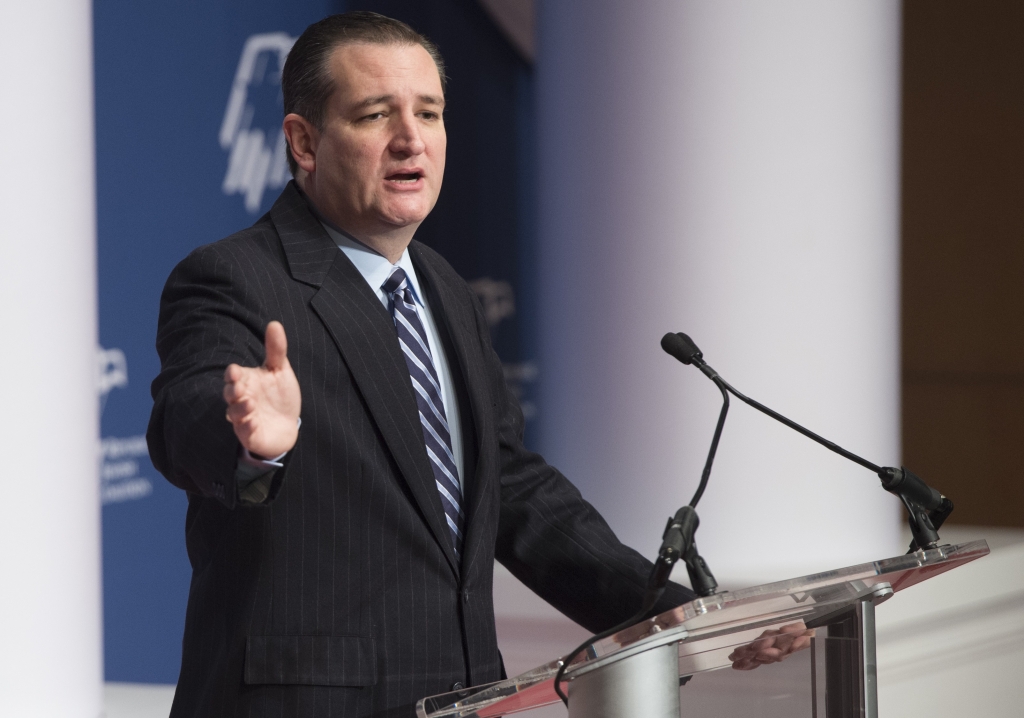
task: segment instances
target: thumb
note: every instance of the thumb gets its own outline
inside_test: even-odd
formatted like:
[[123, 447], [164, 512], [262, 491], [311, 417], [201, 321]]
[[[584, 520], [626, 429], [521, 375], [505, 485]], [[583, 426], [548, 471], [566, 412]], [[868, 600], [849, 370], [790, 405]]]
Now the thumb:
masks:
[[268, 325], [265, 332], [265, 346], [266, 356], [264, 367], [269, 370], [276, 371], [287, 365], [287, 340], [283, 325], [277, 321], [271, 321]]

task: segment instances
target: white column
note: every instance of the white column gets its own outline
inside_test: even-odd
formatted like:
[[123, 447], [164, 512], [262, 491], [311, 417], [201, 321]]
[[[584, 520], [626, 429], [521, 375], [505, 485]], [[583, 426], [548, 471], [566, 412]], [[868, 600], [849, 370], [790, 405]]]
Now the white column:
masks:
[[0, 3], [0, 159], [0, 212], [2, 251], [0, 270], [0, 450], [3, 461], [0, 525], [0, 716], [96, 718], [102, 711], [99, 503], [97, 470], [98, 412], [96, 397], [96, 362], [95, 209], [91, 3], [86, 0], [36, 0]]
[[[667, 516], [689, 500], [699, 479], [720, 405], [720, 393], [698, 371], [670, 359], [658, 346], [665, 331], [691, 334], [710, 364], [740, 390], [877, 463], [899, 464], [898, 225], [899, 70], [900, 4], [890, 0], [638, 0], [540, 3], [537, 106], [540, 138], [541, 396], [542, 449], [589, 497], [624, 540], [652, 557]], [[699, 547], [723, 583], [778, 579], [898, 553], [898, 501], [881, 490], [877, 478], [734, 400], [707, 493], [700, 504]]]

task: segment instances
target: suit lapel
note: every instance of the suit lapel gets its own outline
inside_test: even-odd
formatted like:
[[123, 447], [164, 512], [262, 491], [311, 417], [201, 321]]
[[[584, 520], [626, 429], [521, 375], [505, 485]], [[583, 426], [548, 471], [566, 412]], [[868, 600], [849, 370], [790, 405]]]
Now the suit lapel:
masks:
[[413, 241], [410, 251], [420, 282], [425, 284], [432, 312], [436, 321], [444, 326], [455, 352], [455, 361], [448, 361], [452, 371], [460, 370], [471, 407], [472, 417], [461, 417], [464, 427], [472, 420], [477, 442], [476, 476], [464, 478], [464, 491], [467, 508], [466, 520], [467, 532], [463, 552], [463, 565], [468, 567], [479, 549], [481, 537], [487, 533], [478, 518], [486, 497], [497, 488], [493, 483], [484, 481], [486, 461], [485, 454], [497, 447], [490, 446], [496, 431], [491, 419], [493, 412], [490, 402], [487, 379], [483, 372], [483, 363], [480, 359], [480, 347], [475, 315], [465, 296], [457, 295], [440, 274], [429, 256], [420, 250], [419, 244]]
[[294, 279], [319, 287], [311, 302], [312, 307], [329, 331], [426, 521], [457, 576], [459, 571], [442, 506], [425, 446], [409, 372], [400, 348], [391, 317], [358, 271], [334, 243], [305, 205], [305, 201], [290, 183], [271, 211]]

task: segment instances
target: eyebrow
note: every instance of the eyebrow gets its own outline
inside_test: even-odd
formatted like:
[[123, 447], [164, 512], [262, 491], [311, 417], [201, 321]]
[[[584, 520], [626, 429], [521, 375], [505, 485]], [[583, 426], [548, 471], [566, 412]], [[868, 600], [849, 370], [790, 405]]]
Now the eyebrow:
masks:
[[[359, 109], [380, 104], [386, 104], [394, 100], [394, 95], [380, 95], [366, 98], [356, 105]], [[431, 95], [419, 95], [419, 101], [425, 104], [434, 105], [443, 107], [445, 103], [443, 98]]]

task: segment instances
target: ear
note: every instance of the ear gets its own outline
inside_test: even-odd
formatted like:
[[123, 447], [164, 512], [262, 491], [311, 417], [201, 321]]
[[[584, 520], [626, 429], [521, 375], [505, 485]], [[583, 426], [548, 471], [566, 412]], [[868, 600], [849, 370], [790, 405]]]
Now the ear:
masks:
[[316, 151], [319, 139], [319, 132], [303, 117], [294, 113], [290, 113], [283, 119], [283, 130], [291, 152], [298, 166], [307, 173], [314, 173], [316, 166]]

